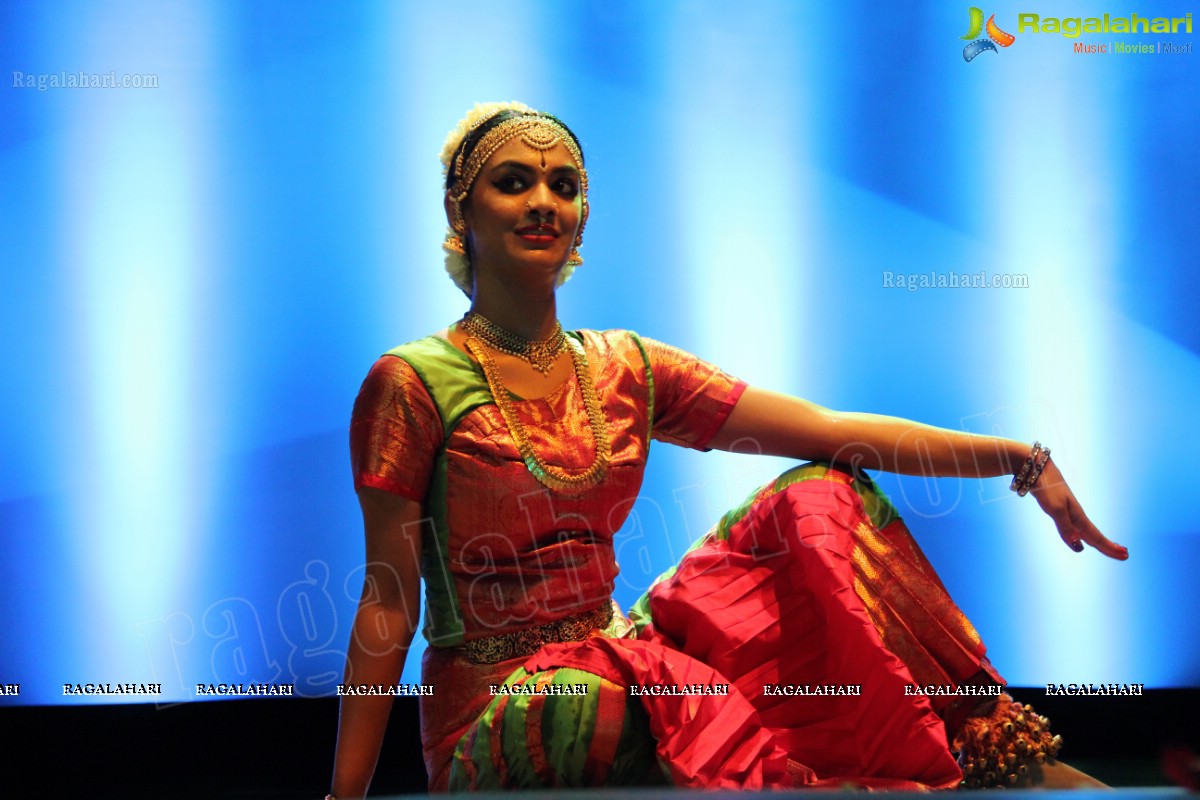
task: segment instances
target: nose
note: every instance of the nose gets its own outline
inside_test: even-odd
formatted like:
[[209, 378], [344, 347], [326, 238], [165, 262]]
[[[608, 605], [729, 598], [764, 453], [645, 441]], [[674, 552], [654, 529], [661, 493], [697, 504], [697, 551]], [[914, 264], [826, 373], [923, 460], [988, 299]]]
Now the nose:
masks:
[[554, 194], [545, 182], [539, 181], [533, 188], [526, 203], [526, 207], [533, 214], [548, 219], [557, 212], [558, 208]]

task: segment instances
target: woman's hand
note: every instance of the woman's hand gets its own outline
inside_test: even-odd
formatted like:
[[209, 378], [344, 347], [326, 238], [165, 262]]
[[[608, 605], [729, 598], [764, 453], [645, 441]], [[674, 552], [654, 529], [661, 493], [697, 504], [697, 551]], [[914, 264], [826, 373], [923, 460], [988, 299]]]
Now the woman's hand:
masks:
[[1106, 538], [1090, 520], [1054, 462], [1049, 460], [1037, 482], [1031, 490], [1039, 505], [1053, 520], [1063, 541], [1076, 552], [1083, 552], [1085, 543], [1111, 558], [1125, 561], [1129, 555], [1127, 548]]
[[[849, 412], [835, 412], [801, 399], [748, 387], [718, 433], [708, 443], [712, 448], [816, 460], [835, 460], [898, 473], [929, 476], [980, 477], [1011, 476], [1012, 464], [1020, 465], [1030, 451], [1028, 443], [932, 427], [900, 418]], [[1054, 521], [1065, 544], [1080, 553], [1085, 543], [1114, 559], [1127, 560], [1128, 549], [1107, 539], [1090, 521], [1053, 461], [1049, 460], [1032, 491], [1040, 506]]]

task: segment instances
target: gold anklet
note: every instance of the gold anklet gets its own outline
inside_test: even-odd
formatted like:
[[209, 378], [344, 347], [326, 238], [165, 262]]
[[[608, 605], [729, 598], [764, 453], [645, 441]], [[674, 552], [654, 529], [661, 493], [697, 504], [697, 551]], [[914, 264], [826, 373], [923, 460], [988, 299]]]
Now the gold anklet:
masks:
[[1028, 775], [1030, 762], [1041, 764], [1057, 755], [1062, 743], [1062, 737], [1050, 734], [1048, 718], [1035, 714], [1033, 706], [1016, 703], [1008, 694], [1003, 694], [990, 714], [984, 717], [969, 717], [952, 743], [953, 749], [959, 752], [958, 762], [963, 772], [962, 788], [985, 788], [1015, 785]]

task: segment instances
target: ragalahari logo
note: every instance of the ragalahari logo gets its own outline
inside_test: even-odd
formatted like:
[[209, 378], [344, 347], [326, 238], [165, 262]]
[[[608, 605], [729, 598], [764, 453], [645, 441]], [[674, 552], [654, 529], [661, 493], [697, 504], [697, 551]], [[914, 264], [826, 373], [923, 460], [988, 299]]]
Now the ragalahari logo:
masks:
[[[965, 47], [963, 51], [964, 60], [969, 62], [982, 52], [987, 51], [997, 52], [997, 45], [1001, 47], [1008, 47], [1015, 41], [1015, 37], [999, 28], [995, 22], [994, 13], [984, 24], [984, 13], [979, 7], [971, 7], [969, 11], [970, 17], [970, 27], [968, 33], [961, 38], [965, 40], [972, 40]], [[986, 30], [986, 37], [980, 38], [980, 33]]]

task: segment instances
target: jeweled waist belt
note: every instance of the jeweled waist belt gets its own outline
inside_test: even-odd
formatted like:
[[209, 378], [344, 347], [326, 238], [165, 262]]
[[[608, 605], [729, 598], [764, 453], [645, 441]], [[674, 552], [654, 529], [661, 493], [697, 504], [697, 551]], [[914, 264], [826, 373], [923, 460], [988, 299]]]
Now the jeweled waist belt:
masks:
[[475, 664], [493, 664], [514, 658], [532, 655], [545, 644], [584, 640], [594, 629], [607, 627], [614, 615], [612, 601], [606, 601], [602, 606], [551, 622], [511, 632], [469, 641], [458, 647], [466, 658]]

